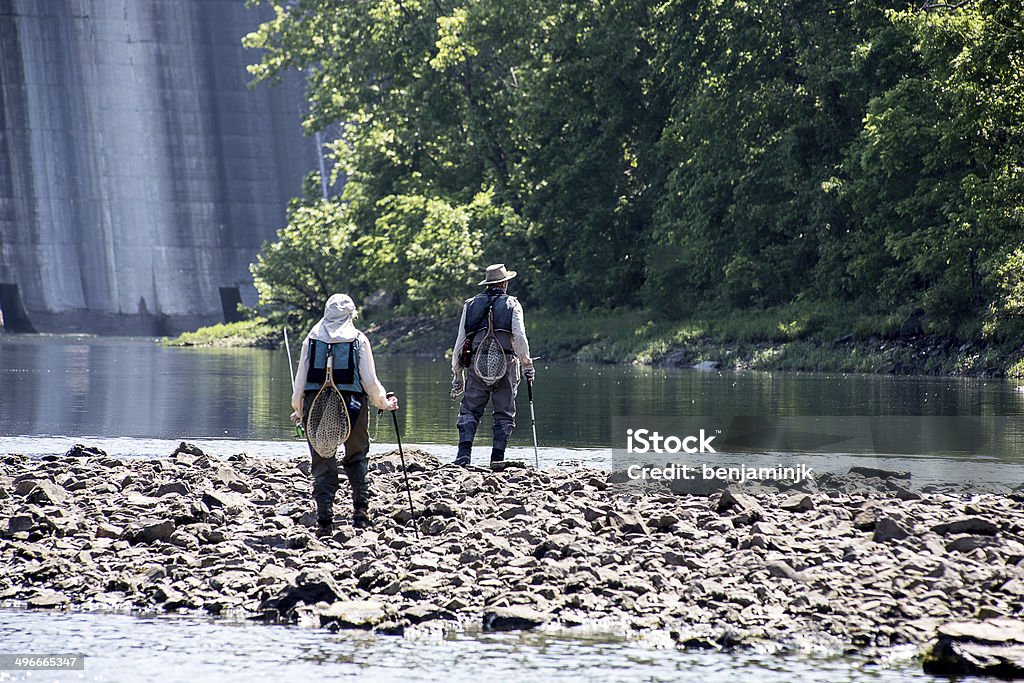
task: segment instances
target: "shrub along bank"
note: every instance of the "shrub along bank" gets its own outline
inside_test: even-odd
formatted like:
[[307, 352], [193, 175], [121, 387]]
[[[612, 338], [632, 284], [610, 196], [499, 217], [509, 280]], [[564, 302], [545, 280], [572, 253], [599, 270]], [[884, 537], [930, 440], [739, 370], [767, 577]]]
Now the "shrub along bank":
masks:
[[[767, 310], [698, 315], [684, 321], [660, 320], [649, 312], [632, 310], [590, 313], [525, 312], [532, 353], [546, 360], [641, 364], [662, 367], [690, 367], [700, 364], [727, 370], [762, 370], [1020, 377], [1024, 376], [1024, 345], [981, 336], [965, 339], [937, 333], [915, 312], [885, 316], [843, 317], [843, 311], [793, 305]], [[455, 335], [456, 319], [415, 316], [384, 317], [379, 311], [361, 321], [378, 353], [448, 357]], [[173, 345], [254, 346], [274, 348], [282, 343], [282, 333], [263, 319], [203, 328], [168, 342]], [[290, 331], [294, 344], [305, 331], [293, 327]]]

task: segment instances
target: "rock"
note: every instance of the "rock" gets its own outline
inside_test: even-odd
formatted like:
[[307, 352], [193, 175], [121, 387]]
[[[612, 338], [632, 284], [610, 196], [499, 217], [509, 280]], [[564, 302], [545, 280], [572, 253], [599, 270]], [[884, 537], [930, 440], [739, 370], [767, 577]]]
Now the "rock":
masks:
[[607, 513], [606, 518], [609, 524], [617, 528], [627, 534], [648, 534], [647, 527], [638, 514], [630, 512], [622, 513], [612, 511]]
[[121, 537], [124, 533], [124, 528], [108, 523], [100, 523], [97, 527], [95, 534], [95, 538], [107, 538], [116, 539]]
[[233, 483], [243, 481], [242, 477], [232, 468], [227, 466], [219, 466], [213, 476], [216, 481], [226, 486], [229, 486]]
[[8, 519], [7, 528], [8, 534], [11, 534], [24, 531], [28, 531], [34, 526], [34, 521], [32, 515], [14, 515]]
[[881, 543], [905, 539], [910, 535], [908, 531], [901, 526], [898, 522], [888, 517], [883, 517], [876, 522], [874, 532], [873, 541]]
[[318, 610], [321, 620], [321, 625], [349, 629], [370, 629], [385, 621], [388, 615], [384, 605], [376, 601], [335, 601], [325, 608]]
[[941, 535], [958, 534], [972, 534], [992, 536], [998, 533], [999, 527], [991, 521], [977, 517], [969, 517], [954, 520], [933, 526], [932, 530]]
[[181, 442], [177, 448], [172, 452], [171, 456], [172, 458], [181, 454], [183, 454], [195, 457], [201, 457], [206, 455], [198, 446], [185, 442]]
[[226, 540], [226, 536], [222, 530], [212, 528], [208, 525], [196, 525], [200, 528], [197, 529], [197, 535], [201, 542], [205, 544], [218, 544], [223, 542]]
[[516, 517], [528, 515], [528, 512], [525, 506], [519, 505], [514, 505], [500, 511], [497, 515], [503, 519], [512, 519]]
[[169, 611], [185, 607], [193, 607], [193, 604], [186, 594], [178, 590], [174, 587], [165, 583], [159, 583], [154, 592], [154, 597], [158, 602], [163, 603], [163, 609]]
[[547, 622], [550, 617], [528, 606], [516, 605], [515, 606], [490, 608], [483, 614], [482, 626], [485, 631], [501, 631], [528, 630], [536, 628]]
[[296, 577], [298, 573], [294, 570], [289, 570], [274, 564], [268, 564], [260, 570], [259, 575], [260, 578], [258, 582], [261, 585], [269, 585], [279, 581], [292, 582]]
[[170, 543], [176, 546], [184, 548], [190, 548], [194, 549], [198, 547], [199, 543], [197, 538], [183, 529], [178, 527], [167, 540]]
[[922, 500], [923, 496], [916, 492], [895, 484], [891, 486], [897, 497], [900, 501], [913, 501]]
[[[461, 516], [456, 507], [449, 501], [434, 501], [427, 508], [424, 514], [449, 518], [457, 518]], [[525, 514], [525, 508], [522, 513]]]
[[671, 513], [661, 513], [650, 518], [647, 523], [649, 527], [661, 531], [670, 529], [680, 522], [679, 518], [675, 515]]
[[178, 494], [186, 496], [191, 494], [191, 489], [186, 482], [175, 481], [162, 484], [154, 491], [155, 497], [159, 498], [171, 494]]
[[89, 446], [82, 444], [75, 444], [65, 453], [65, 457], [106, 457], [107, 453], [103, 450], [94, 446]]
[[325, 572], [313, 571], [301, 574], [295, 579], [295, 584], [286, 588], [276, 597], [265, 601], [260, 605], [260, 609], [266, 616], [268, 612], [273, 612], [277, 617], [292, 618], [294, 609], [300, 602], [309, 605], [313, 605], [319, 602], [334, 603], [339, 601], [344, 593], [330, 575]]
[[721, 365], [720, 361], [701, 361], [691, 366], [693, 369], [703, 371], [712, 371], [720, 369]]
[[784, 510], [791, 512], [804, 512], [814, 509], [813, 499], [809, 495], [801, 494], [797, 494], [789, 496], [780, 503], [779, 507]]
[[201, 499], [204, 504], [212, 510], [219, 508], [224, 508], [229, 512], [236, 512], [251, 505], [249, 500], [239, 493], [223, 491], [208, 491], [203, 493]]
[[681, 477], [672, 479], [668, 481], [668, 486], [671, 492], [676, 495], [703, 496], [707, 496], [720, 492], [728, 486], [727, 480], [716, 478], [708, 478], [706, 479], [702, 476], [697, 476], [692, 479], [685, 479]]
[[441, 557], [434, 553], [428, 552], [415, 555], [410, 558], [408, 564], [409, 568], [413, 570], [424, 570], [428, 572], [436, 572], [440, 565]]
[[[431, 603], [427, 602], [414, 605], [404, 610], [402, 614], [411, 624], [418, 624], [435, 620], [453, 619], [456, 616], [449, 611]], [[452, 601], [458, 604], [462, 604], [456, 601]]]
[[874, 504], [870, 504], [855, 515], [852, 522], [854, 528], [861, 531], [874, 531], [880, 516], [880, 509]]
[[861, 466], [852, 466], [849, 471], [850, 474], [858, 474], [866, 478], [877, 478], [885, 480], [893, 479], [910, 480], [912, 474], [908, 471], [894, 471], [876, 468]]
[[950, 552], [969, 552], [979, 548], [989, 547], [999, 545], [998, 539], [988, 536], [971, 536], [961, 536], [955, 539], [946, 545], [946, 550]]
[[765, 518], [765, 511], [757, 501], [752, 497], [744, 493], [739, 492], [735, 487], [728, 487], [721, 495], [714, 508], [716, 512], [721, 513], [731, 511], [737, 514], [746, 515], [749, 519], [749, 523]]
[[944, 676], [986, 676], [1011, 679], [1024, 678], [1024, 621], [1013, 619], [992, 619], [984, 621], [947, 623], [938, 628], [936, 641], [925, 656], [923, 667], [926, 673]]
[[36, 487], [30, 492], [27, 498], [29, 501], [44, 505], [49, 504], [61, 506], [66, 505], [70, 499], [70, 495], [64, 488], [53, 482], [48, 480], [41, 480], [36, 483]]
[[804, 581], [804, 577], [790, 566], [789, 564], [783, 561], [769, 562], [766, 567], [770, 575], [779, 578], [784, 578], [796, 581]]
[[151, 508], [155, 507], [162, 502], [159, 498], [142, 494], [134, 491], [127, 493], [126, 500], [127, 504], [134, 507], [140, 507]]
[[15, 494], [21, 496], [26, 496], [35, 490], [40, 479], [34, 476], [16, 481], [13, 489]]
[[28, 599], [27, 603], [30, 608], [52, 609], [65, 606], [69, 604], [69, 598], [64, 594], [60, 592], [49, 590], [43, 590]]
[[175, 530], [176, 526], [172, 520], [144, 520], [141, 524], [141, 528], [138, 535], [145, 543], [152, 543], [156, 541], [168, 541]]

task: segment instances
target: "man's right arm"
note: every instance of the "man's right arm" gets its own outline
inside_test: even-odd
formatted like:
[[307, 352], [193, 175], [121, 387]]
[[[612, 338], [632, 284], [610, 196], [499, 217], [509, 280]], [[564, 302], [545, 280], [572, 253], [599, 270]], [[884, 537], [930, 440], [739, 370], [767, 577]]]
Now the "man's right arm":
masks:
[[294, 384], [291, 404], [294, 410], [300, 415], [302, 414], [304, 391], [309, 365], [309, 336], [304, 338], [301, 348], [298, 365], [295, 372]]

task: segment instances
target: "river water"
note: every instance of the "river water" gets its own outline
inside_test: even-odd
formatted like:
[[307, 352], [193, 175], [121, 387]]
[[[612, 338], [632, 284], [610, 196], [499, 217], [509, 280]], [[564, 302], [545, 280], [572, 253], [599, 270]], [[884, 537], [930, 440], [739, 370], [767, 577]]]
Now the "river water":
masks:
[[[416, 681], [438, 679], [476, 681], [482, 677], [528, 681], [666, 681], [699, 678], [704, 681], [854, 681], [927, 680], [904, 651], [890, 663], [804, 654], [681, 652], [658, 643], [638, 642], [621, 634], [536, 634], [426, 633], [404, 638], [262, 626], [224, 619], [84, 613], [51, 614], [0, 609], [0, 653], [85, 653], [85, 671], [31, 674], [0, 671], [0, 680], [306, 680], [313, 677]], [[78, 442], [99, 446], [115, 456], [168, 455], [180, 440], [189, 440], [220, 457], [241, 451], [264, 456], [295, 456], [307, 452], [288, 421], [290, 386], [287, 357], [281, 350], [166, 348], [149, 339], [0, 335], [0, 452], [58, 454]], [[1007, 418], [1012, 426], [1024, 410], [1024, 394], [1010, 381], [951, 378], [906, 378], [817, 374], [708, 372], [540, 363], [535, 388], [536, 423], [542, 467], [569, 460], [606, 468], [611, 458], [611, 425], [623, 417], [653, 414], [795, 416], [809, 415], [924, 416], [934, 425], [968, 416]], [[378, 375], [403, 401], [398, 416], [404, 444], [417, 445], [444, 458], [452, 458], [457, 404], [449, 400], [450, 375], [446, 360], [378, 356]], [[1005, 449], [940, 448], [914, 457], [873, 458], [872, 462], [912, 469], [916, 478], [957, 481], [967, 469], [973, 477], [995, 482], [1019, 482], [1023, 463], [1014, 450], [1024, 431], [1013, 426]], [[519, 424], [509, 457], [533, 460], [526, 392], [519, 396]], [[848, 454], [815, 453], [815, 467], [837, 469], [850, 463]], [[377, 438], [382, 449], [394, 442], [391, 421], [381, 421]], [[482, 430], [475, 458], [486, 459], [488, 430]]]
[[[853, 458], [843, 451], [810, 453], [806, 458], [818, 471], [843, 469], [853, 463], [911, 470], [916, 481], [957, 481], [965, 476], [989, 482], [1020, 483], [1024, 478], [1024, 395], [1012, 381], [963, 378], [900, 377], [797, 373], [730, 373], [599, 365], [540, 363], [535, 388], [535, 415], [542, 466], [570, 460], [604, 468], [611, 463], [614, 427], [627, 419], [656, 415], [738, 415], [799, 419], [803, 416], [848, 416], [860, 420], [890, 419], [928, 436], [926, 451], [894, 446], [891, 455]], [[283, 350], [167, 348], [150, 339], [118, 339], [71, 336], [0, 336], [0, 449], [30, 454], [63, 452], [77, 441], [99, 446], [112, 455], [165, 455], [181, 440], [189, 440], [220, 457], [244, 450], [252, 455], [291, 456], [306, 453], [304, 441], [297, 439], [287, 418], [291, 391], [287, 357]], [[388, 389], [397, 392], [403, 404], [397, 416], [404, 444], [417, 444], [446, 460], [454, 457], [458, 403], [451, 401], [448, 361], [378, 355], [378, 374]], [[534, 459], [526, 392], [520, 392], [518, 421], [509, 458]], [[395, 444], [393, 425], [386, 415], [379, 425], [371, 417], [371, 429], [382, 448]], [[965, 420], [983, 421], [967, 428], [976, 432], [993, 423], [1001, 427], [997, 439], [980, 442], [971, 433], [964, 440]], [[478, 436], [475, 459], [486, 461], [490, 432], [485, 423]]]

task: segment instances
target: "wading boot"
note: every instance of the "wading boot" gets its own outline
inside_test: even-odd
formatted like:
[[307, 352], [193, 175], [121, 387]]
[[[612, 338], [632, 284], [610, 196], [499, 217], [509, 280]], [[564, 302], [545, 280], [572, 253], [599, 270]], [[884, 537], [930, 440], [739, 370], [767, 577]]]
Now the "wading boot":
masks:
[[326, 498], [321, 498], [316, 501], [316, 516], [317, 524], [316, 537], [324, 537], [333, 535], [333, 502]]
[[367, 477], [368, 467], [368, 461], [365, 457], [355, 462], [344, 464], [344, 468], [350, 484], [352, 492], [353, 510], [353, 527], [364, 528], [369, 525], [369, 497]]
[[454, 464], [465, 467], [470, 465], [471, 461], [472, 441], [460, 442], [458, 446], [458, 452]]
[[490, 467], [492, 471], [502, 471], [505, 467], [504, 457], [505, 453], [504, 449], [492, 449], [490, 460]]

